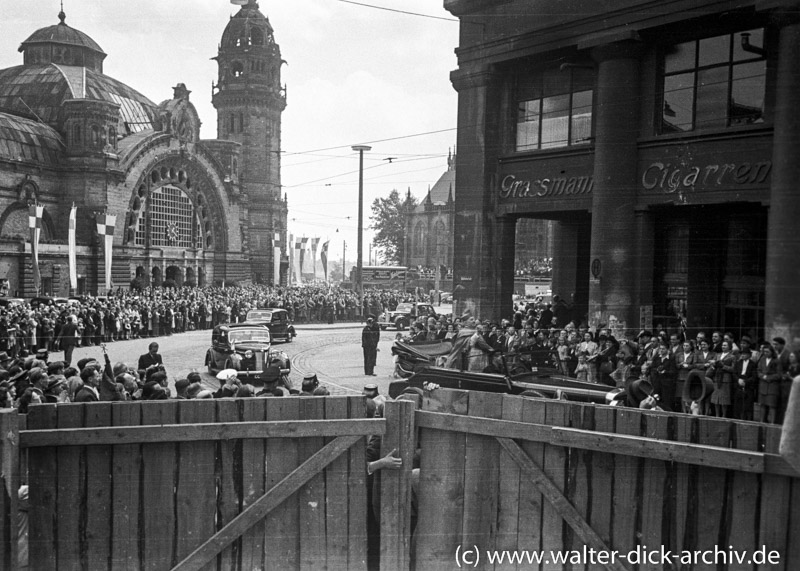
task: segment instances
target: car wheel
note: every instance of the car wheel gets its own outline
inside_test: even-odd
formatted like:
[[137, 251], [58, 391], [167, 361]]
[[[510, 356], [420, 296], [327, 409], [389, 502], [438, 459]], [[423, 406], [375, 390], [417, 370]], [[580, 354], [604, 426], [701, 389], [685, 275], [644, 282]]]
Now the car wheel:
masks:
[[293, 340], [291, 335], [287, 335], [286, 339], [285, 340], [286, 343], [291, 343], [292, 341]]
[[206, 357], [206, 364], [208, 371], [208, 373], [214, 375], [214, 365], [213, 360], [209, 352]]

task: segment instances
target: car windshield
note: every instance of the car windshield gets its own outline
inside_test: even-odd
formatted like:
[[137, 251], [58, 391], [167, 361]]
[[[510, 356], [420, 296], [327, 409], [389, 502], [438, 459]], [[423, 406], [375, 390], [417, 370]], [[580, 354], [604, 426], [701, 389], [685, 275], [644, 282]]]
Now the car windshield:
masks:
[[270, 335], [268, 330], [256, 329], [241, 329], [239, 330], [231, 330], [229, 333], [229, 339], [230, 343], [254, 342], [269, 343], [270, 341]]
[[257, 320], [270, 321], [272, 316], [272, 312], [268, 311], [249, 311], [246, 316], [247, 320]]

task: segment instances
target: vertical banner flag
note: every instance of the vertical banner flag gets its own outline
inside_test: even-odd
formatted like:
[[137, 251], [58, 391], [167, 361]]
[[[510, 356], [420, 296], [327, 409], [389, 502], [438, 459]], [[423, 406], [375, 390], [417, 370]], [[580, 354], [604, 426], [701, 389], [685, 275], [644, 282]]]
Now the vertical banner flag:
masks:
[[38, 295], [41, 283], [38, 258], [38, 248], [42, 225], [43, 205], [31, 204], [29, 207], [29, 225], [32, 259], [33, 281], [33, 287]]
[[69, 270], [70, 288], [73, 290], [77, 290], [77, 276], [76, 253], [76, 215], [77, 207], [73, 204], [70, 211], [69, 219], [68, 242], [68, 258]]
[[327, 268], [328, 254], [329, 240], [327, 240], [322, 246], [320, 254], [321, 261], [323, 268], [324, 278], [327, 282]]
[[274, 233], [273, 248], [273, 285], [278, 286], [280, 285], [280, 267], [282, 248], [282, 234], [279, 232]]
[[292, 285], [294, 281], [295, 272], [294, 271], [294, 237], [292, 234], [288, 234], [287, 252], [289, 259], [288, 284]]
[[305, 253], [308, 248], [309, 238], [305, 237], [301, 238], [300, 262], [300, 274], [302, 275], [304, 268], [304, 261]]
[[296, 273], [296, 281], [298, 285], [302, 284], [302, 265], [303, 259], [302, 252], [303, 238], [296, 238], [294, 246], [295, 252], [295, 259], [294, 270]]
[[116, 216], [105, 212], [97, 214], [97, 231], [99, 236], [104, 237], [104, 251], [105, 273], [105, 279], [104, 284], [106, 290], [101, 293], [106, 294], [111, 288], [111, 278], [112, 256], [113, 239], [116, 219]]
[[320, 240], [319, 236], [311, 239], [312, 258], [313, 262], [313, 272], [316, 280], [316, 266], [317, 250]]

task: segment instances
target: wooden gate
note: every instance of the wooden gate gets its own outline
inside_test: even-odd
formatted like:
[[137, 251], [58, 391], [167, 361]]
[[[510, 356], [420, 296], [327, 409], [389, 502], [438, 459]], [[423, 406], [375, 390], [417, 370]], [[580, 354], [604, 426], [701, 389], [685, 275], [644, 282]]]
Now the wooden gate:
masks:
[[[26, 429], [18, 433], [19, 448], [28, 452], [30, 568], [38, 570], [97, 569], [367, 569], [366, 441], [370, 435], [384, 435], [388, 424], [394, 423], [393, 435], [409, 435], [400, 425], [413, 426], [413, 403], [390, 407], [386, 419], [366, 419], [363, 397], [237, 399], [31, 406]], [[406, 470], [385, 478], [383, 504], [407, 510], [398, 504], [399, 481], [408, 479]], [[397, 555], [396, 535], [387, 534], [381, 555], [390, 569]], [[6, 532], [5, 568], [13, 569], [13, 543]], [[11, 451], [15, 435], [5, 434], [3, 452]], [[7, 493], [5, 514], [13, 514], [13, 494]], [[16, 490], [9, 478], [6, 491]]]
[[[419, 493], [419, 519], [414, 556], [418, 569], [453, 569], [457, 565], [480, 569], [800, 569], [800, 543], [795, 539], [800, 531], [800, 476], [776, 454], [781, 428], [754, 423], [504, 395], [439, 389], [424, 400], [423, 409], [417, 413], [421, 454]], [[730, 563], [720, 565], [682, 560], [628, 563], [628, 553], [660, 549], [679, 557], [685, 551], [737, 550], [751, 559], [759, 548], [780, 554], [779, 564]], [[595, 553], [617, 551], [616, 562], [588, 564], [586, 555], [591, 547]], [[554, 553], [572, 556], [565, 562], [554, 562]], [[512, 552], [523, 560], [510, 561]]]

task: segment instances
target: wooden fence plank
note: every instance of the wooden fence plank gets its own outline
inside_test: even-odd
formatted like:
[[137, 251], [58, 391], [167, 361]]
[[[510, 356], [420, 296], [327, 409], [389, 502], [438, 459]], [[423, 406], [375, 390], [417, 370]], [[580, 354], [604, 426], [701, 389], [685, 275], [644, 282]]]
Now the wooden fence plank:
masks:
[[[57, 506], [58, 568], [69, 571], [81, 569], [80, 548], [81, 543], [80, 530], [82, 495], [85, 488], [86, 474], [81, 468], [85, 449], [78, 447], [57, 447], [58, 476], [56, 484], [57, 492]], [[79, 404], [57, 405], [57, 427], [62, 428], [83, 427], [85, 405]], [[133, 541], [137, 540], [138, 534], [134, 534]]]
[[[242, 440], [242, 508], [246, 509], [265, 493], [265, 440], [253, 439]], [[263, 519], [253, 525], [243, 536], [241, 542], [241, 568], [249, 570], [258, 571], [265, 569], [265, 545], [266, 533], [265, 522]], [[241, 412], [241, 418], [245, 421], [266, 421], [266, 398], [247, 398], [240, 400]]]
[[201, 569], [203, 565], [212, 560], [221, 549], [243, 533], [293, 493], [303, 486], [312, 478], [317, 476], [321, 470], [345, 451], [358, 440], [358, 436], [342, 436], [325, 446], [280, 482], [218, 533], [213, 536], [188, 557], [174, 567], [172, 571], [192, 571]]
[[[518, 547], [519, 551], [537, 552], [542, 549], [542, 535], [546, 532], [543, 528], [542, 515], [544, 502], [544, 498], [540, 490], [529, 484], [525, 476], [521, 475], [519, 496], [520, 500], [518, 523], [519, 534], [518, 541]], [[525, 398], [522, 407], [522, 423], [544, 425], [546, 417], [546, 399], [537, 399]], [[543, 466], [545, 445], [541, 442], [531, 441], [521, 441], [520, 446], [528, 457], [539, 466]]]
[[[44, 448], [29, 456], [28, 462], [29, 478], [29, 568], [45, 571], [57, 568], [58, 539], [56, 534], [57, 526], [57, 452], [55, 448]], [[56, 424], [56, 404], [42, 404], [28, 407], [27, 421], [30, 428], [53, 428]], [[83, 490], [75, 490], [74, 493], [79, 494]]]
[[[326, 499], [324, 474], [320, 473], [313, 476], [300, 491], [299, 511], [300, 531], [300, 570], [316, 570], [326, 568]], [[313, 398], [300, 398], [300, 413], [302, 419], [313, 420], [324, 419], [324, 407], [325, 399]], [[312, 456], [323, 447], [324, 441], [322, 437], [309, 437], [301, 440], [298, 444], [300, 462], [304, 461]]]
[[[592, 451], [590, 461], [590, 476], [589, 480], [590, 492], [590, 514], [589, 523], [599, 536], [606, 544], [611, 545], [612, 531], [612, 496], [611, 492], [614, 480], [614, 455], [600, 451]], [[616, 409], [608, 406], [596, 406], [594, 412], [594, 427], [585, 426], [585, 428], [602, 432], [613, 433], [616, 429]], [[596, 562], [589, 562], [587, 568], [591, 571], [598, 571], [604, 567]]]
[[[241, 471], [237, 469], [242, 460], [241, 447], [243, 442], [235, 440], [222, 440], [216, 444], [217, 458], [215, 469], [216, 477], [218, 481], [217, 506], [217, 523], [215, 531], [219, 531], [240, 514], [240, 501], [242, 488]], [[217, 564], [220, 571], [229, 571], [238, 569], [238, 562], [242, 539], [238, 538], [229, 545], [225, 547], [217, 557]], [[217, 413], [217, 420], [222, 423], [238, 422], [241, 418], [237, 400], [232, 398], [224, 398], [216, 401]]]
[[[366, 473], [366, 438], [362, 438], [348, 450], [349, 471], [348, 486], [348, 563], [347, 568], [356, 571], [365, 571], [367, 564], [367, 509], [368, 511], [366, 488], [367, 484]], [[348, 397], [349, 409], [350, 418], [365, 418], [366, 412], [364, 398], [360, 396]]]
[[190, 424], [168, 426], [154, 425], [144, 425], [123, 430], [114, 427], [53, 430], [25, 430], [20, 433], [20, 446], [25, 448], [47, 446], [78, 446], [112, 444], [175, 443], [214, 440], [230, 440], [251, 438], [306, 437], [323, 433], [330, 436], [383, 434], [383, 421], [379, 419], [319, 420], [310, 421], [258, 422], [213, 423]]
[[381, 510], [382, 516], [380, 520], [380, 564], [382, 569], [394, 569], [400, 571], [407, 571], [409, 567], [411, 538], [410, 533], [410, 522], [412, 488], [411, 477], [416, 447], [414, 420], [415, 403], [405, 400], [387, 401], [384, 411], [387, 424], [387, 432], [381, 440], [381, 458], [395, 450], [395, 455], [402, 460], [402, 468], [398, 470], [385, 470], [375, 475], [380, 478]]
[[[758, 505], [759, 479], [756, 474], [738, 471], [733, 474], [727, 502], [729, 514], [727, 518], [729, 522], [729, 528], [728, 541], [724, 544], [733, 546], [735, 550], [747, 551], [749, 556], [757, 546], [756, 518], [754, 516], [757, 512]], [[761, 427], [754, 423], [735, 423], [733, 427], [734, 444], [737, 449], [757, 451], [761, 446]], [[753, 565], [733, 561], [728, 564], [728, 571], [752, 571]]]
[[[275, 508], [266, 518], [266, 527], [269, 531], [271, 539], [266, 546], [268, 559], [272, 568], [293, 570], [299, 568], [300, 539], [298, 514], [299, 494], [295, 493]], [[266, 489], [274, 487], [299, 466], [299, 461], [297, 441], [284, 438], [273, 438], [266, 442], [266, 464], [267, 468]], [[300, 398], [267, 398], [267, 421], [295, 420], [299, 418]]]
[[[674, 517], [674, 529], [671, 534], [675, 542], [671, 545], [672, 551], [679, 552], [693, 548], [695, 543], [694, 531], [695, 527], [696, 497], [696, 477], [697, 467], [683, 462], [675, 462], [675, 483], [676, 503]], [[692, 433], [696, 431], [697, 417], [684, 414], [676, 416], [675, 429], [673, 436], [676, 441], [690, 442]]]
[[[704, 551], [718, 547], [723, 529], [724, 511], [724, 503], [727, 492], [727, 472], [721, 469], [705, 467], [699, 471], [697, 483], [698, 498], [697, 503], [698, 516], [697, 525], [697, 540], [696, 549]], [[700, 418], [698, 428], [698, 437], [699, 443], [723, 447], [729, 446], [731, 439], [731, 424], [717, 419]], [[717, 566], [713, 563], [705, 563], [701, 561], [694, 568], [699, 571], [710, 570], [716, 570]]]
[[[112, 569], [128, 568], [139, 569], [139, 562], [138, 538], [143, 531], [139, 529], [140, 483], [139, 445], [126, 444], [113, 447], [112, 476], [112, 551], [111, 555]], [[119, 402], [112, 405], [112, 425], [117, 426], [135, 426], [141, 423], [141, 405], [136, 402]], [[58, 454], [67, 453], [74, 447], [61, 447]], [[59, 426], [61, 426], [62, 413], [70, 407], [62, 407], [59, 411]], [[61, 473], [64, 473], [60, 457], [59, 462]], [[69, 522], [65, 520], [65, 525], [69, 527]]]
[[[348, 466], [349, 462], [347, 454], [343, 454], [326, 467], [325, 472], [326, 510], [325, 514], [327, 533], [327, 561], [329, 569], [347, 569], [348, 559], [348, 513], [349, 505]], [[325, 419], [344, 419], [348, 417], [348, 402], [347, 397], [324, 397]], [[325, 444], [331, 442], [332, 438], [325, 438]], [[363, 495], [367, 490], [362, 490]]]
[[[176, 453], [177, 467], [176, 492], [176, 545], [175, 550], [177, 559], [182, 560], [215, 532], [215, 521], [216, 507], [213, 499], [216, 492], [215, 471], [216, 446], [214, 442], [198, 441], [193, 443], [185, 442], [179, 444]], [[179, 409], [179, 422], [196, 423], [213, 421], [216, 415], [215, 404], [212, 400], [200, 400], [181, 401]]]
[[19, 422], [17, 410], [12, 409], [0, 410], [0, 566], [11, 571], [18, 569], [19, 556], [18, 549], [18, 491], [20, 487], [19, 478], [19, 451], [18, 442]]
[[[537, 466], [513, 440], [505, 438], [497, 438], [501, 445], [520, 466], [528, 479], [542, 493], [546, 500], [546, 504], [551, 505], [563, 520], [564, 524], [570, 526], [581, 538], [588, 545], [598, 551], [606, 552], [610, 551], [610, 546], [603, 541], [566, 498], [557, 483], [553, 482], [541, 467]], [[610, 562], [604, 566], [609, 570], [626, 571], [626, 567], [618, 561]], [[557, 421], [562, 412], [555, 410], [551, 417]], [[555, 562], [549, 560], [551, 565]], [[545, 450], [545, 461], [547, 454]]]
[[[643, 487], [641, 515], [640, 544], [645, 551], [657, 551], [664, 546], [670, 545], [670, 532], [674, 515], [673, 505], [676, 499], [672, 491], [673, 481], [670, 474], [671, 467], [661, 460], [655, 459], [644, 459], [642, 483]], [[652, 439], [666, 440], [669, 433], [669, 428], [668, 424], [671, 416], [663, 414], [643, 414], [646, 423], [645, 436]], [[639, 571], [661, 571], [664, 567], [661, 561], [648, 559], [639, 564]]]
[[[108, 569], [111, 557], [111, 488], [110, 484], [112, 447], [107, 445], [87, 447], [86, 452], [86, 538], [85, 548], [87, 552], [86, 560], [89, 569]], [[85, 423], [86, 427], [99, 426], [107, 426], [111, 424], [111, 402], [106, 402], [85, 404]]]
[[[171, 442], [143, 444], [141, 449], [142, 467], [142, 477], [145, 484], [145, 494], [142, 498], [143, 529], [142, 544], [140, 551], [143, 555], [144, 570], [160, 571], [170, 568], [173, 564], [174, 533], [175, 521], [175, 498], [173, 492], [176, 462], [176, 444]], [[142, 423], [150, 425], [167, 425], [177, 423], [177, 409], [180, 401], [147, 401], [141, 403]]]
[[784, 569], [800, 569], [800, 543], [797, 539], [800, 535], [800, 480], [794, 478], [791, 482], [791, 504], [789, 508], [789, 521], [787, 527], [787, 534], [789, 539], [786, 553], [781, 558], [784, 563]]
[[[590, 502], [590, 488], [592, 464], [592, 452], [580, 449], [570, 449], [568, 455], [568, 471], [566, 489], [566, 497], [584, 519], [588, 521]], [[578, 403], [572, 403], [569, 407], [569, 425], [577, 429], [593, 430], [594, 425], [594, 418], [595, 406]], [[571, 526], [566, 526], [564, 539], [566, 550], [582, 551], [586, 545], [580, 536], [575, 534]], [[573, 571], [583, 571], [587, 566], [585, 560], [567, 562], [566, 569]]]
[[[549, 501], [544, 501], [542, 509], [542, 548], [543, 552], [564, 550], [564, 536], [566, 523], [558, 505], [554, 505], [551, 497]], [[565, 490], [567, 475], [567, 449], [559, 446], [545, 445], [542, 471], [545, 477], [551, 481], [560, 494]], [[569, 403], [562, 401], [547, 401], [545, 405], [545, 423], [552, 426], [567, 426], [569, 419]], [[554, 561], [546, 560], [542, 566], [543, 571], [561, 571], [562, 565]]]
[[[457, 547], [461, 546], [463, 509], [465, 434], [423, 429], [420, 437], [424, 443], [421, 453], [419, 492], [419, 517], [415, 559], [417, 568], [435, 571], [452, 569]], [[453, 414], [466, 414], [468, 395], [467, 391], [436, 389], [434, 399], [427, 395], [423, 400], [423, 411], [428, 407]]]
[[[641, 486], [640, 459], [620, 454], [615, 457], [614, 481], [612, 489], [613, 497], [612, 506], [613, 512], [612, 521], [613, 547], [621, 553], [628, 553], [636, 547], [637, 543], [636, 533], [642, 494]], [[620, 434], [640, 436], [642, 414], [638, 409], [621, 408], [616, 410], [616, 431]]]
[[[484, 436], [468, 434], [466, 438], [465, 476], [464, 487], [464, 508], [462, 530], [462, 544], [466, 546], [477, 546], [479, 550], [485, 551], [493, 548], [495, 542], [498, 495], [498, 481], [499, 449], [494, 438]], [[469, 394], [468, 415], [474, 418], [502, 418], [503, 394], [474, 391]], [[482, 558], [477, 562], [476, 569], [485, 569], [490, 566], [486, 558]]]
[[[506, 452], [501, 451], [498, 460], [499, 473], [498, 478], [497, 531], [494, 549], [501, 552], [505, 551], [516, 552], [518, 548], [520, 493], [520, 468]], [[509, 395], [504, 395], [501, 407], [503, 420], [521, 422], [522, 418], [524, 397]], [[505, 561], [494, 565], [495, 571], [511, 571], [517, 568], [516, 563]]]
[[[767, 551], [777, 551], [781, 556], [781, 564], [776, 568], [788, 571], [795, 570], [786, 566], [787, 543], [789, 528], [787, 524], [790, 516], [789, 511], [790, 505], [791, 480], [785, 477], [769, 475], [764, 475], [761, 482], [761, 494], [759, 536], [758, 546], [764, 546]], [[780, 429], [775, 430], [774, 427], [765, 427], [765, 447], [768, 452], [777, 451], [780, 438]], [[760, 570], [775, 569], [775, 565], [766, 564], [756, 567]], [[791, 539], [797, 542], [797, 537]]]

